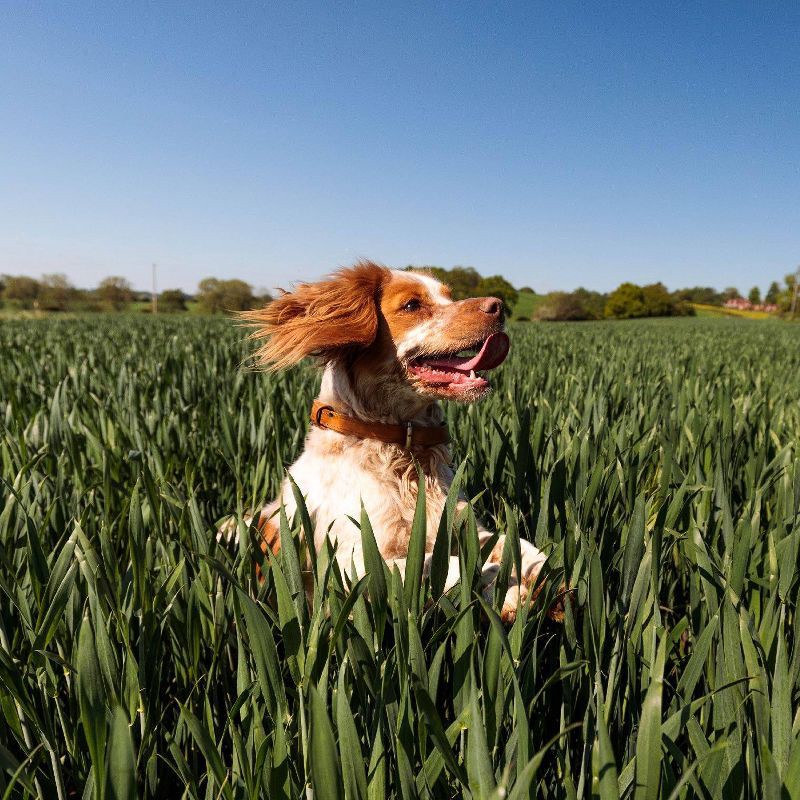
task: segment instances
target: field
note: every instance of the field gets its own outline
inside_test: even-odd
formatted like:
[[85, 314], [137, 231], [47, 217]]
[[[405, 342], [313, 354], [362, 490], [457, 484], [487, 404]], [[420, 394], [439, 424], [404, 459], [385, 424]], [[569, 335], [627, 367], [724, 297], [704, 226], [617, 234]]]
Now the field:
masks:
[[[320, 798], [800, 798], [800, 565], [800, 328], [775, 322], [693, 319], [570, 325], [512, 324], [512, 358], [496, 375], [496, 392], [479, 406], [447, 409], [467, 492], [482, 520], [552, 551], [549, 580], [538, 604], [523, 610], [510, 630], [474, 594], [479, 561], [472, 521], [443, 520], [459, 546], [465, 579], [449, 596], [403, 584], [372, 557], [370, 575], [350, 590], [324, 551], [316, 561], [313, 609], [303, 599], [296, 525], [284, 524], [282, 557], [264, 566], [267, 581], [258, 586], [247, 536], [233, 555], [215, 543], [217, 521], [269, 499], [302, 443], [317, 374], [307, 365], [279, 377], [248, 372], [242, 332], [223, 319], [97, 316], [90, 318], [0, 321], [0, 796], [54, 798]], [[562, 626], [547, 620], [545, 606], [565, 574], [576, 595]]]
[[693, 303], [691, 304], [695, 311], [697, 316], [702, 317], [723, 317], [758, 320], [767, 320], [775, 316], [765, 311], [749, 310], [731, 309], [709, 304]]

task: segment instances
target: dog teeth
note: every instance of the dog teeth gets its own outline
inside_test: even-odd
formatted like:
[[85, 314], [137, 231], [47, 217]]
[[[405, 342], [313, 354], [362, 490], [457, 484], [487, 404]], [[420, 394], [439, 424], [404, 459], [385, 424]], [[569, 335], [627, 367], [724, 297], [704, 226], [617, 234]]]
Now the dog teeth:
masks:
[[470, 378], [474, 379], [476, 378], [476, 374], [474, 370], [470, 370]]

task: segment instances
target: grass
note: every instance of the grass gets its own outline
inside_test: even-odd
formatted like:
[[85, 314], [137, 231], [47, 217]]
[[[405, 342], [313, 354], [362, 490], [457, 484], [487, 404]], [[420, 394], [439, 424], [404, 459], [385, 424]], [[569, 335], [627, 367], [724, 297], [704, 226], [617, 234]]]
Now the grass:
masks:
[[524, 609], [508, 631], [474, 593], [480, 559], [472, 517], [442, 523], [459, 547], [464, 581], [447, 597], [388, 573], [374, 552], [368, 520], [360, 520], [370, 576], [350, 587], [325, 549], [314, 562], [315, 598], [310, 609], [303, 598], [297, 524], [283, 520], [281, 557], [264, 566], [265, 584], [256, 583], [248, 539], [232, 554], [214, 540], [217, 520], [268, 499], [300, 448], [318, 375], [306, 366], [279, 377], [254, 374], [238, 368], [246, 354], [239, 331], [222, 319], [93, 316], [0, 323], [0, 794], [5, 797], [301, 798], [384, 798], [800, 798], [800, 655], [797, 604], [800, 587], [800, 328], [771, 323], [755, 326], [730, 319], [689, 319], [555, 326], [512, 325], [512, 359], [498, 372], [496, 392], [480, 406], [447, 408], [467, 493], [481, 517], [502, 532], [531, 539], [552, 553], [547, 597], [565, 574], [577, 597], [562, 626], [547, 621], [545, 601]]

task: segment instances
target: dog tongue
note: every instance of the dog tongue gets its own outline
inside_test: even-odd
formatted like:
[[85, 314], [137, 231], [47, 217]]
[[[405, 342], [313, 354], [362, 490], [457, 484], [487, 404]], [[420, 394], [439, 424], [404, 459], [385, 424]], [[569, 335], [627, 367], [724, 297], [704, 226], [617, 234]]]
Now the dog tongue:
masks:
[[472, 370], [489, 370], [497, 367], [504, 361], [509, 351], [510, 343], [508, 335], [503, 332], [492, 334], [486, 339], [478, 353], [471, 357], [455, 357], [448, 359], [426, 361], [426, 364], [434, 368], [464, 371], [468, 372]]

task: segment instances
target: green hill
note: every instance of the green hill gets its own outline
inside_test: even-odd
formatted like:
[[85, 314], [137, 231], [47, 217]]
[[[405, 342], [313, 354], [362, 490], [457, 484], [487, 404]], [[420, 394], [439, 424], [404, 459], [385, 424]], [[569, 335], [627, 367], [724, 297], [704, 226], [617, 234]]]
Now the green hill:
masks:
[[533, 312], [545, 301], [546, 295], [541, 295], [525, 291], [520, 291], [517, 302], [514, 306], [511, 316], [512, 319], [522, 318], [527, 319], [531, 319]]

